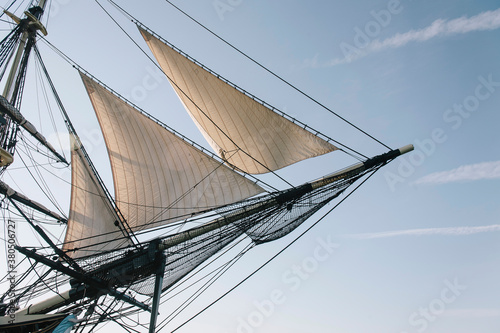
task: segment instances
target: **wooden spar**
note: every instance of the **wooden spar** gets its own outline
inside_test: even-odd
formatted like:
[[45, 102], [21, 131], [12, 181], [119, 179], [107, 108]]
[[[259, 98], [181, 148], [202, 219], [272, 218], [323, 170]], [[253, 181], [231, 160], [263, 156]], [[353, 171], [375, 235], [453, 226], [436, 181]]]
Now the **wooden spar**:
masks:
[[408, 145], [398, 149], [392, 150], [384, 154], [371, 158], [335, 173], [329, 175], [315, 181], [284, 191], [280, 194], [267, 200], [257, 203], [248, 207], [244, 207], [228, 216], [224, 216], [201, 226], [187, 230], [162, 240], [159, 246], [159, 250], [164, 250], [225, 226], [250, 215], [261, 211], [267, 208], [285, 203], [286, 201], [295, 199], [315, 189], [320, 188], [341, 179], [344, 179], [360, 173], [369, 168], [378, 164], [382, 165], [399, 156], [408, 153], [414, 149], [413, 145]]

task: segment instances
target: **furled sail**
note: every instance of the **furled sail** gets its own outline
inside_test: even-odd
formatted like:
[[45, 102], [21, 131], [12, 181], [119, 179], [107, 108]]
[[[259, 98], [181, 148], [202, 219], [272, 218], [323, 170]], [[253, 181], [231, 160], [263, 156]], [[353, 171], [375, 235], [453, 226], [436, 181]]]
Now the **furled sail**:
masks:
[[90, 97], [102, 130], [107, 147], [114, 179], [116, 203], [132, 230], [140, 230], [174, 222], [213, 208], [253, 196], [264, 191], [259, 186], [193, 146], [140, 112], [82, 73], [81, 75]]
[[257, 174], [276, 170], [299, 161], [333, 151], [336, 147], [283, 117], [202, 68], [143, 29], [139, 29], [164, 72], [170, 80], [176, 92], [194, 121], [212, 147], [218, 155], [232, 165], [248, 173]]
[[68, 251], [68, 255], [74, 258], [94, 254], [98, 252], [119, 248], [130, 244], [129, 240], [124, 238], [119, 228], [115, 226], [115, 222], [120, 220], [111, 204], [108, 200], [101, 185], [92, 171], [82, 152], [79, 148], [78, 140], [74, 140], [74, 146], [71, 153], [72, 167], [72, 185], [70, 209], [66, 235], [63, 250]]

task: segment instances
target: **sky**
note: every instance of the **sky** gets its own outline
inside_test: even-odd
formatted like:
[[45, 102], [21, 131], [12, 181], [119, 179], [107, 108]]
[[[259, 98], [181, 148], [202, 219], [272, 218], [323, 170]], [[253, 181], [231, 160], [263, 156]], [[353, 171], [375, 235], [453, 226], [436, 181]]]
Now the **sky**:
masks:
[[[498, 332], [500, 325], [500, 206], [500, 140], [498, 134], [500, 119], [500, 4], [496, 1], [453, 0], [315, 1], [192, 0], [190, 2], [170, 1], [230, 43], [324, 105], [394, 149], [412, 143], [416, 150], [394, 161], [382, 169], [289, 248], [228, 295], [177, 331], [181, 332], [296, 333], [300, 332], [489, 333]], [[178, 101], [166, 79], [159, 76], [153, 64], [95, 2], [55, 0], [51, 2], [47, 39], [74, 61], [109, 86], [183, 134], [208, 147]], [[222, 43], [164, 1], [129, 2], [116, 1], [142, 23], [202, 63], [281, 110], [370, 157], [387, 150]], [[77, 73], [48, 47], [42, 46], [47, 65], [74, 124], [107, 185], [113, 187], [103, 140]], [[331, 204], [286, 238], [254, 248], [187, 310], [161, 331], [170, 332], [271, 258], [329, 210]], [[296, 186], [357, 162], [339, 151], [282, 169], [278, 174]], [[141, 48], [148, 51], [135, 26], [104, 1], [102, 4]], [[287, 185], [266, 174], [261, 178], [283, 189]], [[50, 132], [46, 135], [53, 141], [61, 132]], [[170, 305], [166, 301], [159, 313], [166, 314]], [[120, 332], [109, 324], [103, 330]], [[70, 196], [61, 196], [63, 207]], [[61, 227], [53, 234], [63, 235]]]

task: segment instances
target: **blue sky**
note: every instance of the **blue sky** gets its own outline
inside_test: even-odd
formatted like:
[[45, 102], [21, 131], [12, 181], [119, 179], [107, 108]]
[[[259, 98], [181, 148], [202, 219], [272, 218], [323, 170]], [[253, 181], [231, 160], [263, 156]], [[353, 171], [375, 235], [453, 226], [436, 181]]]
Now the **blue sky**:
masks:
[[[500, 325], [500, 268], [500, 205], [500, 140], [498, 134], [500, 119], [500, 4], [496, 1], [301, 1], [195, 0], [176, 4], [225, 39], [308, 94], [394, 149], [412, 142], [417, 150], [383, 168], [339, 207], [269, 265], [178, 332], [336, 332], [349, 333], [372, 332], [453, 332], [458, 333], [497, 332]], [[185, 135], [205, 145], [203, 138], [196, 130], [166, 81], [154, 75], [154, 67], [94, 3], [54, 0], [48, 39], [76, 62], [110, 86]], [[147, 2], [140, 5], [117, 1], [144, 24], [204, 64], [276, 107], [366, 155], [380, 154], [386, 149], [349, 127], [311, 101], [264, 72], [184, 17], [164, 1]], [[108, 186], [112, 187], [105, 152], [94, 117], [87, 114], [90, 106], [76, 73], [67, 74], [68, 66], [51, 54], [47, 61], [67, 108]], [[293, 234], [281, 240], [254, 248], [183, 315], [163, 330], [170, 331], [227, 290], [287, 244], [321, 216], [321, 212]], [[341, 153], [334, 153], [286, 168], [278, 174], [297, 185], [356, 162]], [[133, 38], [146, 50], [135, 26], [106, 5]], [[284, 189], [281, 181], [264, 175], [264, 179]], [[152, 89], [144, 89], [145, 80], [156, 83]]]

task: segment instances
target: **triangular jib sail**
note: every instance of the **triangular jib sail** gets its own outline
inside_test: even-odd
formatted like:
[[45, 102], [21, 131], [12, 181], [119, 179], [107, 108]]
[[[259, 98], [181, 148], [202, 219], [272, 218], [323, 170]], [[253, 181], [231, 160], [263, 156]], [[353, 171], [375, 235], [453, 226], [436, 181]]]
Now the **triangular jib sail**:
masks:
[[264, 173], [276, 170], [305, 159], [331, 152], [337, 148], [330, 143], [316, 136], [253, 99], [193, 62], [143, 29], [139, 29], [188, 112], [209, 143], [221, 158], [245, 172], [255, 174]]
[[228, 204], [261, 193], [264, 189], [193, 146], [140, 112], [110, 92], [93, 80], [82, 73], [82, 78], [86, 87], [99, 121], [108, 151], [114, 180], [116, 203], [132, 230], [140, 230], [174, 222], [222, 205]]
[[[14, 249], [26, 256], [32, 264], [25, 273], [12, 265], [21, 274], [0, 299], [0, 329], [15, 332], [34, 320], [33, 329], [52, 330], [62, 319], [49, 313], [67, 313], [78, 308], [87, 308], [88, 316], [79, 328], [85, 330], [107, 321], [114, 321], [126, 328], [132, 315], [142, 311], [150, 311], [149, 332], [159, 331], [156, 320], [162, 292], [171, 291], [173, 298], [202, 285], [165, 319], [169, 322], [253, 246], [276, 240], [287, 235], [356, 182], [369, 177], [382, 166], [414, 148], [408, 146], [367, 159], [345, 169], [308, 183], [267, 193], [247, 174], [271, 172], [300, 161], [336, 150], [332, 140], [278, 111], [215, 74], [166, 42], [141, 29], [142, 34], [191, 117], [220, 158], [211, 154], [123, 99], [88, 74], [80, 73], [103, 133], [113, 175], [114, 193], [108, 191], [81, 143], [47, 73], [47, 77], [73, 141], [71, 153], [72, 180], [70, 209], [62, 251], [40, 225], [39, 212], [64, 223], [66, 219], [22, 195], [0, 181], [0, 194], [6, 195], [14, 211], [4, 216], [15, 219], [21, 215], [49, 246], [32, 248], [18, 245], [9, 233], [9, 262]], [[42, 144], [47, 142], [5, 97], [0, 103], [0, 112], [9, 120], [3, 148], [15, 147], [18, 125], [22, 126]], [[45, 31], [39, 20], [46, 1], [40, 0], [39, 5], [30, 8], [23, 19], [14, 18], [22, 35], [35, 45], [38, 30]], [[20, 67], [16, 89], [24, 86], [24, 67]], [[55, 295], [34, 304], [30, 302], [50, 291]], [[11, 311], [23, 326], [11, 326]], [[38, 212], [33, 216], [24, 212], [25, 206]], [[145, 327], [138, 315], [136, 327]], [[2, 172], [11, 163], [6, 160]], [[180, 288], [183, 280], [190, 285]], [[11, 43], [6, 38], [1, 46]], [[49, 268], [41, 271], [40, 264]], [[27, 307], [18, 310], [17, 304]]]
[[90, 255], [104, 251], [126, 246], [130, 244], [129, 240], [124, 237], [118, 226], [115, 222], [121, 221], [113, 207], [106, 196], [104, 190], [91, 169], [79, 146], [79, 142], [76, 138], [74, 142], [71, 155], [72, 159], [72, 185], [70, 210], [66, 235], [63, 250], [68, 251], [68, 255], [75, 257]]

